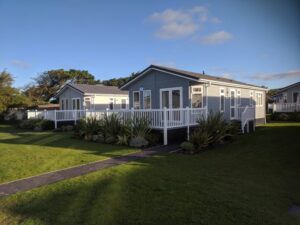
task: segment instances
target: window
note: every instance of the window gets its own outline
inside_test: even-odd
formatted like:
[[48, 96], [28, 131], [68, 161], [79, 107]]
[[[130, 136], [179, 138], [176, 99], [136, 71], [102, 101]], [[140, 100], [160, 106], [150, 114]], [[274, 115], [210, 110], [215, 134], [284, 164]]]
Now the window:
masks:
[[121, 99], [121, 109], [126, 109], [126, 99]]
[[294, 92], [293, 95], [293, 103], [298, 103], [299, 101], [299, 92]]
[[237, 105], [240, 106], [241, 106], [241, 90], [238, 89], [237, 92]]
[[73, 98], [72, 101], [72, 109], [75, 110], [80, 110], [80, 99], [78, 98]]
[[223, 112], [225, 111], [225, 89], [224, 88], [220, 88], [220, 111]]
[[69, 108], [68, 99], [65, 99], [65, 109], [68, 110]]
[[115, 109], [114, 108], [114, 100], [115, 99], [111, 98], [110, 99], [109, 107], [107, 107], [111, 110]]
[[144, 90], [143, 93], [143, 108], [146, 109], [151, 109], [151, 90]]
[[134, 109], [140, 109], [140, 92], [138, 91], [134, 91], [133, 94], [133, 105]]
[[287, 92], [283, 93], [283, 103], [287, 103], [287, 93], [285, 93]]
[[65, 103], [64, 99], [61, 99], [61, 110], [65, 110], [65, 104], [63, 103]]
[[203, 98], [202, 87], [192, 87], [191, 100], [192, 109], [193, 108], [202, 108], [203, 102]]
[[87, 110], [91, 109], [91, 98], [86, 98], [84, 99], [85, 103], [85, 109], [89, 109]]
[[253, 91], [250, 91], [249, 105], [252, 106], [254, 105], [254, 100]]
[[262, 106], [263, 104], [262, 93], [260, 92], [256, 92], [256, 100], [255, 98], [256, 102], [256, 106]]

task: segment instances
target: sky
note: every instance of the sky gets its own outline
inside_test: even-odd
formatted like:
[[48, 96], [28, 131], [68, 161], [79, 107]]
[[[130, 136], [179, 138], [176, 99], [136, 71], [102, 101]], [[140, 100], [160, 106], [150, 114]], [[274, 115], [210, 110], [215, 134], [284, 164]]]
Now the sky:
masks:
[[15, 79], [14, 87], [22, 87], [31, 82], [39, 74], [50, 69], [74, 69], [87, 70], [98, 79], [102, 80], [126, 76], [134, 72], [140, 71], [152, 64], [162, 65], [197, 72], [229, 78], [258, 85], [262, 85], [272, 88], [276, 88], [300, 81], [300, 1], [284, 0], [252, 0], [247, 1], [235, 0], [217, 1], [185, 0], [156, 0], [150, 1], [130, 0], [111, 0], [107, 1], [93, 0], [0, 0], [0, 71], [5, 69], [13, 75]]

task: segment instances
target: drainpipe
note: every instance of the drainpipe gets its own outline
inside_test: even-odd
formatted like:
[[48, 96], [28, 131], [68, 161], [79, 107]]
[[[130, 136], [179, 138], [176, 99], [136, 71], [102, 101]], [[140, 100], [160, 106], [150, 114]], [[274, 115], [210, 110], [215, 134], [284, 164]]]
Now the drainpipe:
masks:
[[209, 82], [205, 84], [205, 88], [206, 100], [206, 104], [205, 104], [207, 111], [208, 109], [208, 87], [212, 86], [211, 85], [211, 82]]

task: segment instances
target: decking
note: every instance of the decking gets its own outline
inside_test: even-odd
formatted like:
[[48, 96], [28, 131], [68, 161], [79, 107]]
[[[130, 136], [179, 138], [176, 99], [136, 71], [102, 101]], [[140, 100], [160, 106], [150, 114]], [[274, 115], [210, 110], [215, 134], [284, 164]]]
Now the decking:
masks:
[[[189, 138], [189, 131], [191, 126], [197, 125], [197, 121], [201, 118], [207, 118], [208, 111], [206, 107], [202, 108], [193, 108], [185, 107], [187, 108], [167, 109], [168, 108], [160, 109], [138, 109], [116, 110], [56, 110], [46, 111], [48, 110], [40, 111], [27, 111], [27, 119], [34, 118], [39, 118], [54, 121], [55, 125], [55, 128], [57, 128], [59, 122], [68, 121], [74, 121], [75, 125], [80, 118], [93, 117], [99, 119], [104, 118], [105, 114], [106, 115], [116, 114], [122, 123], [130, 119], [141, 118], [145, 118], [149, 121], [151, 129], [159, 129], [164, 131], [164, 144], [167, 145], [168, 135], [168, 130], [171, 129], [182, 128], [187, 127], [187, 138]], [[241, 120], [242, 131], [244, 131], [244, 128], [249, 120], [254, 120], [255, 116], [255, 111], [253, 107], [240, 107], [236, 108], [237, 120]]]

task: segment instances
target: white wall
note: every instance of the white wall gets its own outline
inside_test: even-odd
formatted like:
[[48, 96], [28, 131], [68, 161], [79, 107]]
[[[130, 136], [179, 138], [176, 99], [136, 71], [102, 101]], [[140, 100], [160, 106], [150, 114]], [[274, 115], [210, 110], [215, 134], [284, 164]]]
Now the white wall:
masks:
[[[111, 102], [113, 102], [113, 108], [116, 109], [121, 109], [122, 98], [124, 100], [126, 100], [126, 108], [128, 109], [129, 102], [128, 95], [112, 95], [114, 94], [108, 95], [102, 95], [98, 94], [96, 95], [86, 95], [85, 94], [84, 99], [87, 100], [87, 98], [91, 98], [91, 109], [102, 110], [109, 108]], [[84, 105], [86, 105], [85, 103]]]

